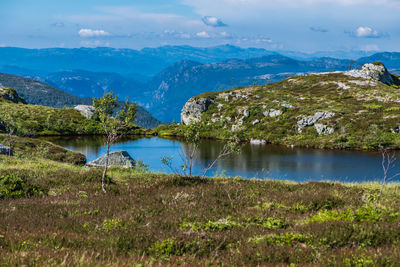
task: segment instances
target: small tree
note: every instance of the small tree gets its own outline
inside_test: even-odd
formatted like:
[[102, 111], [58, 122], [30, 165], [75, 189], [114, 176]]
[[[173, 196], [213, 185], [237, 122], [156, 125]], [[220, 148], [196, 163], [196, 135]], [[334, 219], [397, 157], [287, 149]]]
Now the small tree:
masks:
[[112, 117], [119, 107], [120, 107], [117, 100], [117, 96], [114, 96], [112, 91], [108, 92], [110, 93], [106, 93], [100, 98], [93, 98], [93, 105], [95, 109], [96, 114], [104, 129], [106, 136], [106, 144], [107, 148], [104, 169], [102, 176], [102, 189], [104, 193], [106, 192], [105, 187], [105, 178], [107, 173], [110, 147], [118, 138], [127, 133], [127, 129], [132, 125], [133, 121], [136, 117], [137, 105], [129, 102], [129, 99], [127, 99], [123, 107], [115, 117]]
[[393, 168], [394, 170], [396, 160], [397, 160], [394, 152], [390, 153], [387, 149], [382, 149], [381, 153], [382, 159], [381, 163], [383, 172], [383, 178], [382, 185], [380, 190], [379, 197], [380, 197], [383, 191], [385, 184], [386, 184], [397, 177], [400, 176], [400, 173], [396, 173], [392, 174], [390, 173]]
[[204, 177], [210, 169], [212, 169], [217, 162], [221, 159], [228, 156], [233, 154], [237, 154], [237, 155], [241, 153], [241, 146], [239, 140], [236, 138], [233, 139], [235, 140], [229, 140], [223, 147], [217, 156], [203, 171], [202, 177], [203, 176]]

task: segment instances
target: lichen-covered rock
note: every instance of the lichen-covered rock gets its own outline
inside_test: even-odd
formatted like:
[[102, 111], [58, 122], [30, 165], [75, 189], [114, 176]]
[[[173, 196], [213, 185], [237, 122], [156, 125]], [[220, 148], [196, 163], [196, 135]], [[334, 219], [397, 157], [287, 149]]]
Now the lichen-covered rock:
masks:
[[231, 128], [231, 132], [236, 132], [241, 130], [243, 128], [239, 125], [232, 125]]
[[318, 123], [317, 123], [315, 124], [314, 125], [314, 126], [319, 136], [320, 135], [325, 135], [332, 134], [334, 133], [334, 129], [331, 127], [329, 127], [326, 125]]
[[332, 112], [317, 112], [311, 117], [305, 117], [301, 119], [297, 122], [297, 124], [299, 127], [303, 127], [312, 126], [316, 123], [321, 120], [330, 118], [334, 116], [336, 114]]
[[13, 150], [9, 147], [2, 144], [0, 144], [0, 155], [4, 155], [11, 156], [13, 155]]
[[88, 119], [90, 119], [92, 118], [95, 111], [95, 107], [88, 105], [78, 105], [73, 108], [78, 111], [81, 115]]
[[263, 115], [266, 117], [275, 117], [279, 116], [283, 114], [283, 111], [274, 109], [270, 109], [270, 110], [264, 112]]
[[[136, 163], [132, 158], [127, 151], [117, 151], [109, 154], [109, 166], [112, 167], [133, 168], [136, 164]], [[87, 164], [88, 166], [97, 167], [105, 167], [106, 155], [103, 156], [95, 160], [88, 163]]]
[[211, 104], [215, 101], [209, 98], [202, 98], [200, 99], [190, 99], [184, 106], [181, 112], [181, 122], [186, 125], [199, 122], [201, 118], [201, 114], [206, 111]]
[[14, 103], [19, 103], [26, 104], [26, 101], [18, 95], [16, 91], [15, 90], [10, 88], [6, 88], [0, 87], [0, 97], [1, 97], [6, 100], [10, 101]]
[[394, 83], [393, 79], [391, 75], [387, 70], [385, 66], [381, 63], [369, 63], [362, 66], [361, 70], [351, 70], [343, 73], [345, 74], [345, 75], [357, 78], [361, 78], [378, 81], [390, 85]]

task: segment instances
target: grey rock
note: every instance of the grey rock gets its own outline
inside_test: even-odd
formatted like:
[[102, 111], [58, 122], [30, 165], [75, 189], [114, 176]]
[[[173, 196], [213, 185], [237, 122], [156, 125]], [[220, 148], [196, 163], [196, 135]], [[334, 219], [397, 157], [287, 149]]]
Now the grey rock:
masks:
[[251, 139], [250, 142], [250, 144], [255, 145], [261, 145], [266, 144], [266, 141], [261, 139]]
[[[130, 168], [135, 167], [136, 163], [132, 158], [127, 151], [117, 151], [109, 154], [109, 166], [116, 167]], [[88, 163], [87, 164], [88, 166], [99, 167], [105, 167], [106, 155], [103, 156], [95, 160]]]
[[345, 74], [345, 75], [357, 78], [362, 78], [377, 81], [390, 85], [394, 82], [392, 77], [383, 64], [375, 63], [368, 63], [364, 65], [363, 66], [361, 70], [351, 70], [343, 73]]
[[190, 99], [184, 106], [181, 112], [181, 122], [186, 125], [199, 122], [201, 118], [201, 114], [205, 112], [212, 103], [215, 101], [209, 98], [203, 98], [201, 99]]
[[290, 109], [291, 108], [293, 108], [293, 105], [285, 103], [281, 104], [282, 107]]
[[264, 112], [263, 115], [267, 117], [276, 117], [281, 115], [282, 113], [283, 115], [283, 111], [274, 109], [270, 109], [270, 110]]
[[336, 114], [332, 112], [317, 112], [311, 117], [305, 117], [301, 119], [297, 122], [298, 127], [303, 127], [312, 126], [316, 123], [321, 120], [330, 118], [334, 116]]
[[330, 127], [329, 127], [326, 125], [318, 123], [317, 123], [315, 124], [314, 125], [314, 126], [319, 136], [320, 135], [327, 135], [332, 134], [334, 133], [334, 129]]
[[243, 116], [247, 118], [248, 117], [250, 116], [250, 111], [248, 109], [244, 109], [243, 112]]
[[255, 125], [259, 123], [260, 121], [257, 119], [253, 121], [252, 124], [253, 125]]
[[92, 118], [95, 111], [95, 107], [94, 107], [90, 105], [78, 105], [73, 108], [78, 111], [81, 115], [88, 119], [90, 119]]
[[11, 156], [13, 155], [13, 150], [9, 147], [2, 144], [0, 144], [0, 155], [4, 155]]
[[231, 132], [235, 132], [241, 130], [242, 129], [241, 126], [237, 125], [232, 125], [231, 130]]

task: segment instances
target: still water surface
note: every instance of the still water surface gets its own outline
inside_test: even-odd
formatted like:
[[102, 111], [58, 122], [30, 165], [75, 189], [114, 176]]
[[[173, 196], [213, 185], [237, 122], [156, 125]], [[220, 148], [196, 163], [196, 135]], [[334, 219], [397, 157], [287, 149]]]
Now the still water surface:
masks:
[[[317, 181], [326, 180], [348, 182], [361, 182], [378, 180], [382, 176], [381, 157], [379, 153], [373, 152], [292, 148], [270, 145], [255, 145], [245, 144], [240, 155], [231, 156], [220, 161], [208, 172], [207, 176], [212, 176], [216, 173], [226, 172], [226, 176], [240, 176], [250, 178], [254, 177], [264, 179], [282, 179], [302, 182], [307, 181]], [[126, 137], [113, 145], [111, 151], [126, 150], [136, 160], [141, 159], [144, 163], [149, 164], [149, 170], [156, 172], [164, 172], [171, 173], [170, 169], [161, 163], [161, 157], [173, 157], [173, 165], [178, 169], [182, 162], [183, 155], [187, 152], [187, 144], [180, 140], [155, 137], [150, 138], [134, 137]], [[83, 153], [89, 162], [105, 154], [104, 137], [52, 137], [46, 139], [74, 151]], [[202, 140], [194, 164], [194, 173], [199, 174], [218, 154], [224, 143], [219, 141]]]

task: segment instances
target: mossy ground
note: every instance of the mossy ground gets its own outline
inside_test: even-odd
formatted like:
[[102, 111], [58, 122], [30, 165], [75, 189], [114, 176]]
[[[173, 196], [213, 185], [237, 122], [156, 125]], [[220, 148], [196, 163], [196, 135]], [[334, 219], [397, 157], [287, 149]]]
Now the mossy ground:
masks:
[[[382, 147], [395, 148], [400, 148], [400, 134], [396, 132], [400, 124], [400, 86], [395, 84], [391, 86], [381, 83], [359, 84], [367, 80], [346, 76], [340, 73], [333, 73], [322, 75], [312, 75], [293, 77], [281, 82], [262, 86], [254, 86], [219, 92], [208, 92], [194, 98], [210, 97], [216, 101], [202, 115], [203, 130], [201, 136], [224, 139], [237, 135], [241, 140], [263, 139], [270, 143], [288, 145], [325, 148], [342, 148], [375, 149]], [[334, 129], [334, 134], [319, 135], [313, 126], [305, 127], [299, 133], [297, 123], [301, 118], [312, 116], [318, 111], [334, 112], [335, 116], [318, 122]], [[180, 134], [185, 130], [184, 126], [173, 125], [168, 127], [164, 126], [157, 128], [161, 135], [167, 135]], [[282, 115], [275, 117], [264, 116], [263, 112], [273, 109], [284, 111]], [[247, 108], [250, 113], [250, 117], [244, 117], [242, 111]], [[233, 124], [238, 125], [240, 129], [232, 133]], [[282, 107], [282, 103], [294, 106], [290, 108]], [[238, 122], [243, 117], [243, 124]], [[397, 83], [399, 78], [393, 76]], [[226, 96], [227, 92], [234, 94]], [[258, 124], [252, 125], [258, 119]], [[219, 119], [212, 123], [212, 119]], [[349, 88], [343, 88], [344, 84]]]
[[18, 158], [26, 158], [30, 159], [35, 158], [40, 158], [47, 159], [55, 161], [69, 163], [79, 165], [84, 165], [86, 162], [86, 157], [79, 153], [73, 152], [60, 146], [54, 144], [43, 140], [28, 138], [7, 135], [5, 134], [0, 134], [0, 143], [13, 148], [14, 156]]
[[15, 265], [46, 266], [52, 265], [87, 266], [140, 266], [179, 265], [222, 265], [228, 266], [283, 265], [291, 263], [316, 266], [357, 266], [396, 265], [400, 260], [400, 186], [394, 184], [385, 187], [382, 197], [378, 200], [379, 184], [346, 185], [337, 183], [297, 183], [281, 181], [248, 180], [236, 178], [191, 178], [149, 173], [133, 169], [111, 169], [109, 175], [108, 194], [103, 194], [100, 184], [101, 169], [94, 169], [42, 159], [19, 159], [15, 157], [0, 157], [0, 193], [3, 197], [0, 201], [0, 265], [11, 266]]

